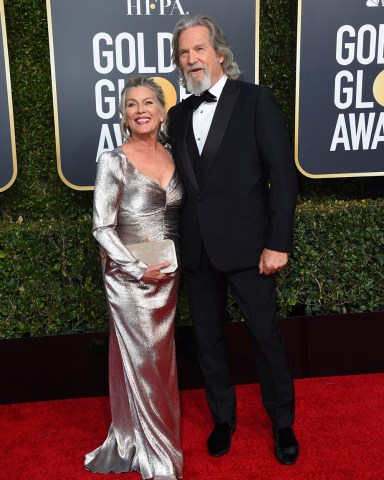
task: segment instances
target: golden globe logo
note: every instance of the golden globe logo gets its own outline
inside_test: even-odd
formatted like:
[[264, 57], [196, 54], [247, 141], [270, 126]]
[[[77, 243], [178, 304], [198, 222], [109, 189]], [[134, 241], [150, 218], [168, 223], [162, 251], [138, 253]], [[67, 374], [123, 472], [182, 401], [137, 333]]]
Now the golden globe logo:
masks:
[[160, 15], [188, 15], [190, 12], [185, 12], [181, 4], [181, 0], [127, 0], [127, 15], [151, 15], [155, 14]]
[[164, 94], [166, 106], [166, 111], [168, 111], [171, 107], [175, 105], [177, 101], [177, 95], [176, 90], [172, 83], [167, 79], [162, 77], [151, 77], [162, 89]]

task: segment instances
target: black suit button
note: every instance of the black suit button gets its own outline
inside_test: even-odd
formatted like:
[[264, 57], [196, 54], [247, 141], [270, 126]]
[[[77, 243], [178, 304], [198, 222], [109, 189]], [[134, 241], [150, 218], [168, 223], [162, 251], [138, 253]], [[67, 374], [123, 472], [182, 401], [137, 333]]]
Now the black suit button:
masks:
[[203, 200], [202, 199], [202, 196], [198, 196], [197, 199], [199, 201]]

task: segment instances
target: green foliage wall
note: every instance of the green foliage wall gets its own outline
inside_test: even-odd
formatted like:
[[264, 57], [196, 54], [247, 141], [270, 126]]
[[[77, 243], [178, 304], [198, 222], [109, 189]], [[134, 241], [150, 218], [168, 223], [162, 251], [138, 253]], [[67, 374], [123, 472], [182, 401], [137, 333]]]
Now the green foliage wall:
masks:
[[384, 311], [384, 200], [362, 200], [358, 201], [328, 200], [316, 204], [310, 200], [301, 202], [297, 208], [295, 222], [295, 246], [288, 268], [281, 272], [278, 283], [280, 295], [280, 315], [287, 316], [294, 314], [306, 315], [376, 311]]
[[[4, 0], [8, 38], [18, 164], [18, 177], [11, 188], [0, 194], [0, 337], [7, 338], [22, 336], [105, 330], [108, 326], [100, 273], [97, 246], [91, 236], [92, 192], [74, 191], [63, 184], [57, 175], [52, 101], [48, 36], [45, 0]], [[296, 246], [288, 268], [279, 277], [279, 315], [311, 314], [383, 310], [383, 231], [384, 205], [382, 200], [364, 201], [364, 185], [361, 179], [312, 180], [300, 176], [300, 200], [295, 224]], [[297, 1], [288, 0], [261, 0], [260, 84], [272, 87], [277, 95], [287, 120], [291, 138], [294, 130], [295, 66]], [[180, 295], [177, 323], [182, 324], [190, 322], [183, 289]], [[229, 314], [235, 320], [241, 315], [229, 300]]]

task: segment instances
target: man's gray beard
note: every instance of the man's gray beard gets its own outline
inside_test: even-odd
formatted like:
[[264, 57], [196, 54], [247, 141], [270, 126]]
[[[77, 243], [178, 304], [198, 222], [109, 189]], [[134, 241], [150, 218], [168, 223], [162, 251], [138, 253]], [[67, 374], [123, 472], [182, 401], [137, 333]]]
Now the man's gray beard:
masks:
[[211, 77], [209, 73], [205, 73], [204, 77], [201, 81], [195, 82], [190, 78], [192, 77], [187, 76], [188, 74], [184, 75], [184, 77], [186, 81], [186, 87], [188, 91], [189, 92], [193, 94], [198, 95], [209, 89], [212, 85]]

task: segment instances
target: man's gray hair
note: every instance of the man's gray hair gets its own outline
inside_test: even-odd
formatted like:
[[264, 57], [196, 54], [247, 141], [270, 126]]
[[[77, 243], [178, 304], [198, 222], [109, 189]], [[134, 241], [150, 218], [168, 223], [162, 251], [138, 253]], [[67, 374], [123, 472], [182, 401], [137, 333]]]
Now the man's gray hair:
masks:
[[234, 59], [233, 54], [228, 45], [221, 27], [212, 17], [199, 14], [193, 17], [185, 17], [176, 24], [173, 34], [172, 47], [173, 47], [172, 60], [175, 65], [179, 70], [180, 74], [180, 83], [186, 88], [186, 83], [181, 68], [179, 60], [179, 37], [182, 32], [189, 28], [196, 26], [203, 26], [208, 28], [210, 37], [210, 41], [213, 48], [218, 56], [223, 56], [224, 58], [222, 65], [223, 72], [232, 80], [236, 79], [241, 74], [238, 66]]

